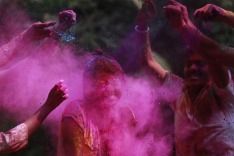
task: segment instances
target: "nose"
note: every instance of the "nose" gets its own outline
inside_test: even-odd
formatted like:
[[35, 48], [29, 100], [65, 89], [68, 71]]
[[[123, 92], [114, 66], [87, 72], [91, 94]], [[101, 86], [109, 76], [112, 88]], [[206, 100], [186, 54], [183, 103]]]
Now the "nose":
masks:
[[194, 63], [190, 65], [189, 69], [192, 70], [197, 70], [198, 68], [198, 66]]

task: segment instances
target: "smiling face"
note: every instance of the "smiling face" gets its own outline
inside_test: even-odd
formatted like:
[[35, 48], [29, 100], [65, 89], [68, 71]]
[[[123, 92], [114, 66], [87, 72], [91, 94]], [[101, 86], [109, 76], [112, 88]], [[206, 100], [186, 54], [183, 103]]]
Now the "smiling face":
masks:
[[188, 87], [201, 87], [201, 88], [205, 86], [210, 80], [210, 75], [207, 63], [197, 54], [195, 52], [191, 54], [190, 54], [186, 57], [184, 69], [184, 73], [185, 79], [186, 82]]
[[98, 108], [104, 109], [108, 109], [114, 107], [112, 106], [116, 105], [120, 98], [121, 97], [123, 77], [123, 73], [122, 69], [118, 63], [114, 60], [106, 57], [100, 56], [98, 56], [87, 64], [84, 74], [84, 81], [83, 85], [84, 91], [84, 95], [85, 101], [94, 106]]
[[[90, 78], [85, 80], [84, 87], [84, 94], [86, 101], [93, 104], [99, 108], [103, 109], [107, 109], [113, 107], [119, 100], [121, 96], [122, 89], [122, 85], [121, 77], [120, 79], [117, 75], [99, 74], [101, 75], [97, 78]], [[104, 76], [105, 78], [102, 77]]]

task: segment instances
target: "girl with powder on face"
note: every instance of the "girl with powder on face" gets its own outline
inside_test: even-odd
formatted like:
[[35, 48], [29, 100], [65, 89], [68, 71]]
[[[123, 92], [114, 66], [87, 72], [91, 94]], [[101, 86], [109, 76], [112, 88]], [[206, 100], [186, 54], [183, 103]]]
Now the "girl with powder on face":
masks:
[[0, 153], [4, 153], [15, 152], [21, 149], [26, 147], [28, 143], [28, 137], [32, 135], [33, 132], [35, 132], [44, 120], [50, 113], [51, 112], [65, 100], [69, 97], [67, 93], [68, 91], [66, 87], [64, 86], [63, 81], [61, 81], [55, 85], [50, 91], [48, 95], [48, 97], [45, 103], [31, 116], [23, 123], [8, 131], [4, 133], [5, 132], [0, 132]]
[[123, 155], [121, 149], [121, 140], [123, 143], [125, 132], [134, 127], [135, 123], [135, 119], [133, 113], [129, 107], [119, 107], [119, 98], [121, 97], [124, 77], [124, 72], [118, 63], [113, 59], [107, 56], [100, 54], [91, 56], [85, 68], [84, 73], [83, 87], [84, 95], [83, 99], [72, 102], [66, 107], [62, 117], [59, 139], [58, 150], [58, 156], [79, 156], [81, 155], [85, 156], [89, 155], [98, 156], [119, 155]]

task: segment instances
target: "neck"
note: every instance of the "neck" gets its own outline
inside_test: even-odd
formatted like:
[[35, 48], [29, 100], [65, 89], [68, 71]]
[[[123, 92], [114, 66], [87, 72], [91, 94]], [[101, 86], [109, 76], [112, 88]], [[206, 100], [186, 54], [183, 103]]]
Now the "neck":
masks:
[[198, 96], [200, 92], [203, 88], [205, 86], [201, 85], [197, 85], [195, 86], [188, 86], [187, 89], [188, 94], [191, 100], [191, 101], [195, 101], [196, 97]]

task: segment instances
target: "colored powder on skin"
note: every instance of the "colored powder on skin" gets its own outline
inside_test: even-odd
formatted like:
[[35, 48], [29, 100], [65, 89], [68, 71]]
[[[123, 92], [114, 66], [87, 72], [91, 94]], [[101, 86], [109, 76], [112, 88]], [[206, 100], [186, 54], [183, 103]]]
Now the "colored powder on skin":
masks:
[[[74, 56], [67, 50], [59, 50], [53, 55], [48, 57], [44, 55], [40, 58], [38, 54], [35, 59], [33, 56], [26, 59], [15, 65], [11, 68], [0, 73], [0, 88], [2, 88], [2, 94], [0, 98], [1, 106], [14, 114], [17, 122], [21, 122], [38, 109], [46, 99], [50, 89], [61, 79], [63, 79], [69, 90], [69, 99], [65, 101], [65, 102], [49, 115], [45, 122], [46, 127], [49, 127], [49, 132], [53, 134], [54, 137], [57, 137], [58, 129], [64, 107], [71, 101], [78, 99], [82, 99], [83, 93], [82, 91], [83, 73], [84, 58], [79, 58]], [[136, 117], [137, 123], [137, 127], [120, 135], [120, 136], [124, 134], [124, 139], [120, 140], [117, 139], [112, 145], [114, 149], [122, 148], [122, 152], [126, 154], [126, 150], [129, 155], [146, 155], [149, 153], [156, 155], [163, 152], [166, 156], [171, 151], [172, 147], [170, 138], [159, 134], [154, 134], [158, 131], [153, 132], [155, 127], [151, 127], [149, 123], [155, 123], [152, 125], [157, 125], [156, 128], [161, 128], [162, 130], [168, 126], [163, 124], [160, 115], [160, 110], [155, 104], [155, 100], [158, 98], [155, 92], [156, 86], [151, 86], [147, 79], [141, 78], [137, 79], [126, 77], [126, 82], [123, 89], [124, 91], [119, 103], [119, 107], [124, 106], [129, 106], [133, 111]], [[140, 132], [146, 129], [154, 129], [143, 133], [145, 134], [138, 136]], [[162, 91], [166, 93], [166, 89]], [[152, 119], [152, 111], [154, 115]], [[53, 146], [57, 146], [55, 142]]]
[[[0, 72], [0, 82], [1, 94], [0, 99], [1, 103], [1, 107], [7, 110], [14, 115], [13, 117], [18, 123], [22, 122], [39, 108], [45, 101], [51, 88], [60, 80], [63, 79], [69, 91], [69, 99], [63, 103], [50, 114], [44, 123], [44, 126], [48, 127], [48, 130], [56, 139], [57, 135], [62, 113], [66, 105], [71, 101], [83, 98], [83, 83], [83, 69], [87, 58], [74, 56], [69, 49], [56, 49], [52, 55], [44, 55], [50, 52], [45, 49], [42, 56], [40, 54], [30, 56], [7, 69]], [[152, 155], [157, 155], [164, 156], [168, 155], [172, 149], [173, 142], [171, 138], [161, 133], [170, 126], [164, 123], [162, 116], [163, 113], [160, 109], [160, 103], [162, 96], [171, 101], [177, 96], [171, 94], [171, 91], [156, 84], [152, 85], [150, 78], [136, 78], [126, 77], [125, 84], [123, 89], [123, 94], [119, 102], [119, 107], [128, 106], [133, 110], [137, 121], [137, 125], [135, 129], [123, 131], [124, 139], [119, 140], [118, 137], [112, 145], [114, 149], [122, 148], [121, 155], [135, 155], [139, 156]], [[31, 51], [36, 50], [33, 45]], [[57, 142], [54, 142], [54, 147], [56, 147]], [[119, 117], [123, 121], [128, 119], [123, 119]]]

